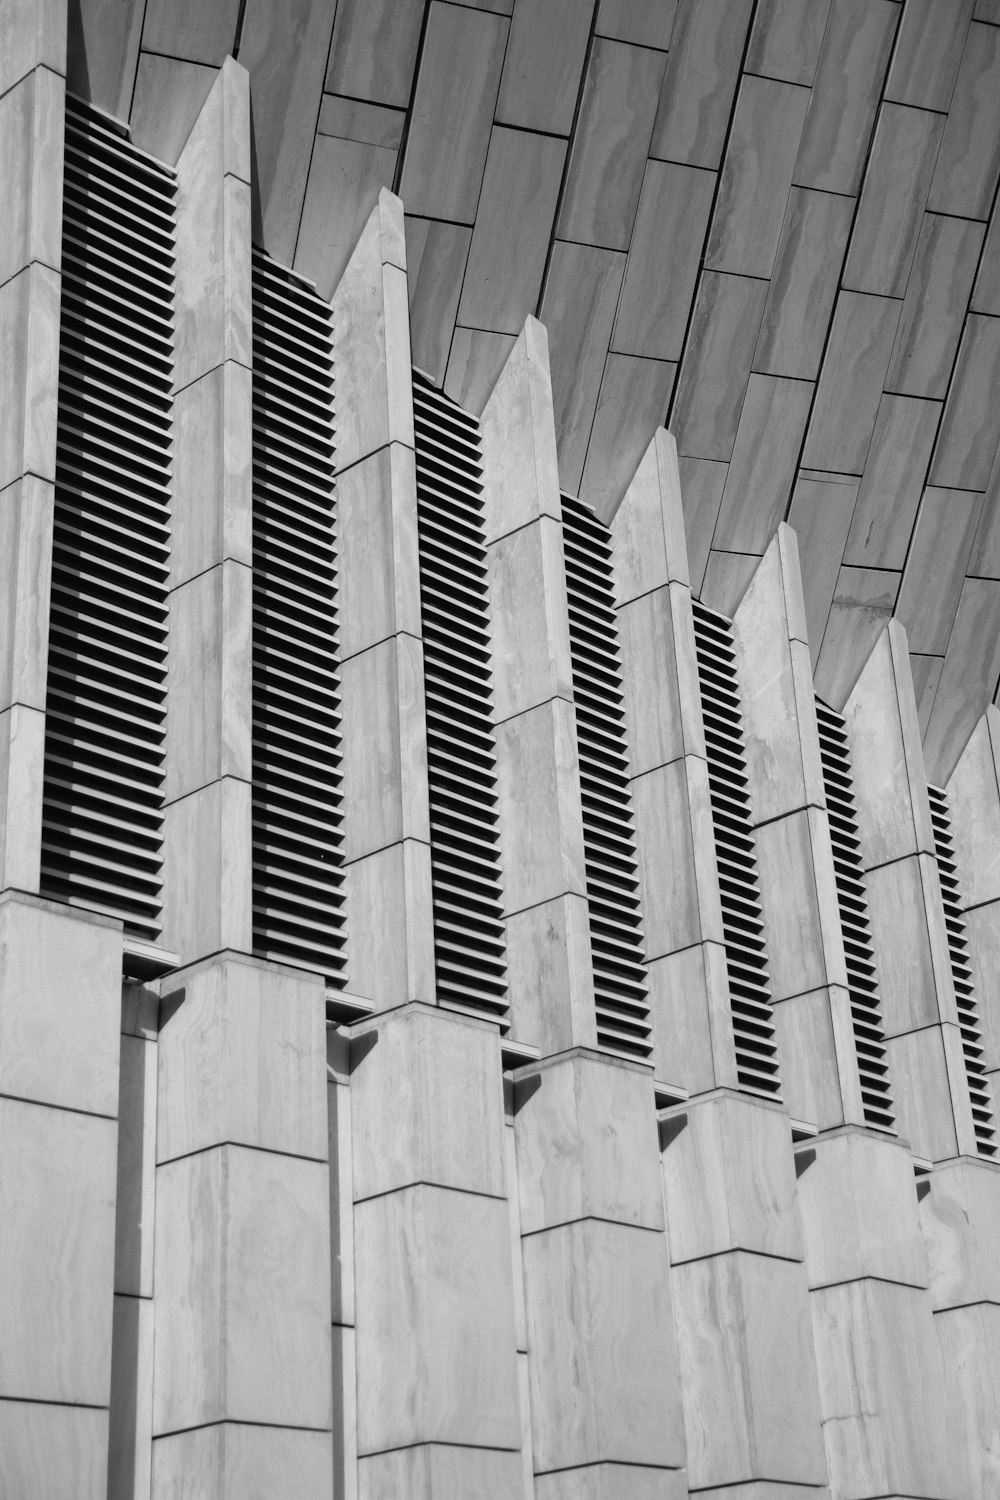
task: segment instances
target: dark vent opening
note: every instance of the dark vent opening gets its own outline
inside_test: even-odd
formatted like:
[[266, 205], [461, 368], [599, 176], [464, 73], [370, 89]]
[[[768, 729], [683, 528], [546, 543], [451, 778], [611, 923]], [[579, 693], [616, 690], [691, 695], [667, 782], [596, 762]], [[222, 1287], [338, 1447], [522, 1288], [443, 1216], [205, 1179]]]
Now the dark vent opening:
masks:
[[943, 790], [929, 785], [928, 790], [953, 980], [978, 1153], [985, 1157], [996, 1157], [997, 1149], [991, 1089], [983, 1058], [983, 1049], [976, 999], [968, 953], [968, 942], [947, 796]]
[[608, 529], [585, 503], [565, 495], [561, 499], [574, 697], [580, 766], [587, 892], [599, 1046], [624, 1056], [646, 1060], [651, 1056], [651, 1031], [630, 786], [611, 544]]
[[314, 289], [255, 249], [253, 255], [253, 768], [253, 948], [258, 956], [319, 972], [336, 988], [345, 982], [340, 682], [337, 661], [337, 625], [332, 314]]
[[155, 942], [161, 927], [162, 850], [173, 353], [175, 175], [138, 152], [91, 107], [70, 96], [66, 104], [62, 294], [52, 584], [48, 668], [40, 889], [46, 896], [120, 917], [128, 935]]
[[869, 920], [866, 882], [862, 858], [849, 745], [843, 717], [817, 697], [816, 704], [821, 759], [832, 846], [840, 918], [845, 951], [853, 1029], [865, 1123], [874, 1128], [894, 1133], [895, 1122], [873, 944]]
[[694, 630], [705, 734], [709, 783], [726, 953], [738, 1083], [741, 1091], [780, 1099], [780, 1081], [749, 797], [743, 728], [732, 623], [697, 601], [693, 601]]
[[508, 1025], [506, 958], [499, 847], [486, 558], [482, 495], [482, 461], [478, 422], [414, 369], [413, 390], [431, 841], [432, 893], [437, 998], [441, 1005]]

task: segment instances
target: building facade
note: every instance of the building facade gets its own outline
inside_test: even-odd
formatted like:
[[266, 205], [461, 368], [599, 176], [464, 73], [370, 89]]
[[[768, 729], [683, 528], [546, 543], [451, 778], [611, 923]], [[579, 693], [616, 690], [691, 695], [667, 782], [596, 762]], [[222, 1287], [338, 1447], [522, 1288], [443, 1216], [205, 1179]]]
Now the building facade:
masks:
[[0, 8], [0, 129], [11, 187], [0, 304], [5, 396], [0, 419], [0, 1224], [0, 1494], [16, 1500], [239, 1500], [266, 1496], [526, 1500], [966, 1500], [1000, 1488], [1000, 1216], [994, 1076], [1000, 1065], [1000, 717], [987, 708], [943, 787], [928, 780], [905, 630], [888, 623], [842, 702], [817, 695], [796, 532], [781, 523], [726, 614], [693, 590], [677, 444], [658, 428], [610, 516], [563, 486], [546, 328], [529, 316], [477, 415], [414, 365], [403, 203], [383, 189], [329, 297], [265, 247], [248, 71], [225, 60], [171, 166], [138, 147], [122, 124], [66, 85], [66, 17], [57, 4]]

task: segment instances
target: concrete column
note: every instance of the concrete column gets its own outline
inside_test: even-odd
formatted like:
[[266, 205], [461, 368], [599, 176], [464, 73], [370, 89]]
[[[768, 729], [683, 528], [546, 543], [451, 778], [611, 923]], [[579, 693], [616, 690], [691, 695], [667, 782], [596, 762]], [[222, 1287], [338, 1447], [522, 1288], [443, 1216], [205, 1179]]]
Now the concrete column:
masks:
[[736, 1064], [686, 549], [675, 442], [662, 428], [655, 435], [611, 524], [627, 731], [657, 1077], [694, 1093], [737, 1084]]
[[108, 1472], [108, 1416], [111, 1376], [122, 936], [118, 922], [18, 893], [0, 894], [0, 1244], [0, 1494], [23, 1500], [106, 1500]]
[[325, 1010], [322, 978], [230, 953], [181, 970], [163, 984], [157, 1087], [154, 1374], [152, 1488], [154, 1500], [263, 1492], [326, 1500], [332, 1492], [331, 1281]]
[[797, 544], [794, 532], [782, 523], [758, 567], [733, 620], [744, 725], [750, 799], [784, 1099], [793, 1118], [811, 1122], [822, 1131], [846, 1123], [865, 1123], [823, 777]]
[[154, 1314], [153, 1277], [157, 1098], [157, 1031], [159, 998], [156, 986], [126, 982], [123, 988], [118, 1107], [119, 1121], [115, 1236], [114, 1311], [108, 1481], [107, 1500], [149, 1500], [151, 1479]]
[[353, 1027], [350, 1083], [353, 1169], [354, 1275], [356, 1302], [358, 1493], [362, 1500], [431, 1495], [437, 1500], [462, 1500], [472, 1495], [521, 1500], [523, 1488], [514, 1301], [505, 1157], [505, 1130], [499, 1035], [495, 1026], [427, 1005], [411, 1004]]
[[164, 877], [164, 944], [189, 960], [226, 948], [249, 950], [252, 944], [251, 750], [252, 472], [252, 320], [249, 78], [243, 67], [226, 60], [178, 160], [175, 381], [175, 446], [170, 585]]
[[340, 1500], [357, 1500], [358, 1490], [353, 1181], [352, 1102], [350, 1087], [350, 1038], [347, 1029], [327, 1023], [327, 1091], [330, 1204], [333, 1433], [334, 1495]]
[[860, 835], [899, 1131], [918, 1156], [938, 1161], [976, 1150], [922, 752], [905, 632], [892, 621], [877, 643], [843, 710], [854, 771]]
[[347, 963], [349, 990], [383, 1010], [415, 1000], [435, 1002], [429, 808], [412, 396], [403, 211], [399, 200], [383, 189], [333, 298], [337, 425], [337, 481]]
[[950, 1417], [949, 1389], [957, 1368], [943, 1359], [927, 1286], [928, 1267], [918, 1219], [912, 1160], [904, 1143], [846, 1126], [798, 1148], [796, 1165], [825, 1439], [833, 1495], [857, 1498], [912, 1495], [942, 1500], [969, 1496], [966, 1472], [968, 1449]]
[[485, 531], [489, 577], [500, 833], [512, 1037], [548, 1054], [576, 1045], [596, 1046], [596, 1016], [587, 902], [577, 734], [573, 694], [560, 495], [546, 332], [541, 324], [529, 317], [482, 413]]
[[718, 1090], [661, 1115], [662, 1166], [691, 1491], [720, 1500], [751, 1500], [761, 1493], [820, 1500], [828, 1491], [804, 1254], [787, 1115], [778, 1104]]
[[39, 891], [44, 744], [58, 393], [66, 43], [65, 5], [58, 0], [9, 0], [0, 14], [0, 155], [8, 174], [0, 247], [0, 364], [4, 381], [0, 406], [0, 887]]

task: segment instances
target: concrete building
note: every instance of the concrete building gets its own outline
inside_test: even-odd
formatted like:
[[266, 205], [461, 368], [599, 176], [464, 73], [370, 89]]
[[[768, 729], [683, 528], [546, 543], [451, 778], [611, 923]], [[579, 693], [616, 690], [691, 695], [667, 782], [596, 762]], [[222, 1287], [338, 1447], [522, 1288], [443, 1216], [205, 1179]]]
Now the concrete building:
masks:
[[1000, 1187], [994, 1078], [1000, 1064], [1000, 737], [998, 651], [1000, 13], [990, 0], [687, 0], [121, 2], [0, 0], [0, 349], [0, 1496], [14, 1500], [469, 1500], [985, 1500], [1000, 1493]]

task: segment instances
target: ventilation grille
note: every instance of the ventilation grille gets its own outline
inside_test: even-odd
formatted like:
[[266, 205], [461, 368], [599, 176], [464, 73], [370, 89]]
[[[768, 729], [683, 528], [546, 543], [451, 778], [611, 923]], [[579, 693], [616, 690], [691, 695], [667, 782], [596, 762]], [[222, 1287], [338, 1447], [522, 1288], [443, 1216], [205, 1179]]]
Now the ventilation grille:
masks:
[[62, 298], [52, 586], [46, 713], [41, 889], [47, 896], [121, 917], [129, 934], [154, 941], [160, 932], [171, 418], [175, 174], [144, 157], [87, 105], [68, 97], [66, 115]]
[[329, 307], [306, 285], [255, 249], [253, 259], [253, 843], [253, 944], [255, 954], [322, 973], [333, 985], [343, 984], [343, 919], [341, 721], [337, 652], [332, 320]]
[[499, 1020], [507, 1027], [506, 966], [498, 838], [487, 583], [481, 481], [482, 465], [478, 423], [414, 370], [413, 387], [431, 835], [432, 887], [437, 997], [442, 1005]]
[[871, 933], [847, 735], [842, 717], [817, 698], [816, 707], [824, 785], [833, 853], [839, 910], [846, 960], [853, 1029], [865, 1123], [880, 1130], [894, 1131], [895, 1125]]
[[693, 601], [694, 626], [706, 743], [709, 782], [739, 1086], [743, 1091], [780, 1098], [780, 1082], [748, 791], [741, 709], [738, 689], [732, 624], [697, 601]]
[[636, 850], [632, 814], [610, 543], [607, 529], [581, 501], [563, 495], [562, 514], [573, 681], [579, 751], [588, 904], [599, 1045], [626, 1056], [645, 1059], [651, 1055], [648, 995], [639, 903]]
[[929, 786], [928, 790], [949, 949], [977, 1147], [980, 1155], [991, 1158], [997, 1154], [990, 1084], [983, 1061], [983, 1051], [974, 989], [968, 957], [967, 939], [947, 797], [939, 788]]

